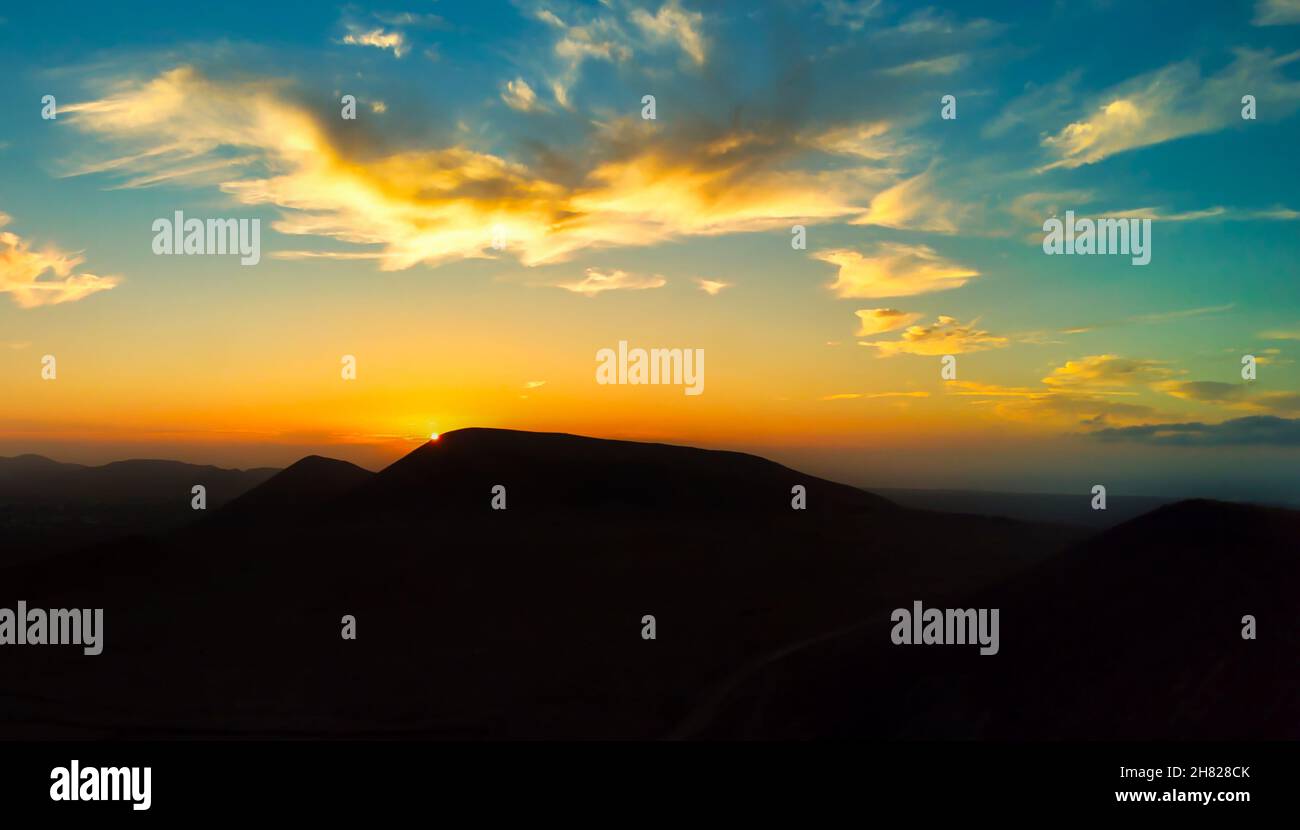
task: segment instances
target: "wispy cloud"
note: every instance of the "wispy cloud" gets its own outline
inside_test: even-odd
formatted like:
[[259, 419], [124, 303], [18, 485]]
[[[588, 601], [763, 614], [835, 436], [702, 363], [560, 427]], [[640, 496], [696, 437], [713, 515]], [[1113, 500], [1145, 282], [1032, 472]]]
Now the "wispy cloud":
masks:
[[583, 280], [556, 284], [561, 288], [590, 297], [607, 291], [622, 290], [642, 290], [658, 288], [667, 284], [667, 280], [658, 275], [638, 275], [620, 270], [601, 271], [595, 268], [587, 268]]
[[1130, 441], [1157, 445], [1191, 447], [1236, 446], [1300, 446], [1300, 419], [1287, 419], [1274, 416], [1258, 415], [1239, 418], [1215, 424], [1195, 422], [1138, 425], [1100, 429], [1090, 433], [1093, 437], [1107, 441]]
[[942, 197], [938, 193], [931, 173], [928, 171], [906, 179], [874, 196], [866, 213], [852, 220], [850, 224], [867, 225], [876, 225], [890, 228], [928, 231], [952, 234], [958, 232], [959, 221], [970, 211], [956, 202]]
[[523, 112], [532, 112], [541, 109], [535, 92], [529, 84], [522, 78], [517, 78], [506, 83], [501, 94], [502, 100], [513, 109]]
[[949, 354], [953, 355], [1004, 347], [1009, 344], [1008, 338], [996, 336], [974, 327], [975, 323], [963, 324], [950, 316], [939, 316], [934, 324], [909, 326], [902, 334], [898, 340], [865, 342], [859, 344], [877, 349], [880, 357], [887, 357], [902, 354], [935, 356]]
[[348, 24], [348, 30], [341, 42], [348, 45], [352, 45], [373, 47], [392, 51], [396, 58], [401, 58], [410, 50], [405, 34], [400, 31], [386, 31], [382, 28], [378, 27], [368, 29], [354, 24]]
[[860, 337], [869, 336], [895, 330], [910, 325], [920, 319], [922, 315], [918, 313], [912, 313], [889, 308], [876, 308], [874, 309], [863, 309], [855, 311], [855, 315], [859, 318], [860, 324], [859, 329], [854, 335]]
[[1042, 169], [1078, 167], [1100, 161], [1115, 154], [1197, 134], [1214, 132], [1241, 121], [1239, 111], [1228, 102], [1237, 102], [1245, 91], [1270, 104], [1259, 117], [1277, 118], [1293, 113], [1300, 104], [1300, 82], [1288, 81], [1279, 70], [1300, 57], [1300, 51], [1274, 58], [1271, 52], [1237, 49], [1233, 62], [1216, 75], [1203, 79], [1196, 64], [1187, 60], [1132, 79], [1096, 98], [1089, 116], [1071, 123], [1043, 139], [1043, 145], [1056, 159]]
[[652, 40], [674, 42], [696, 65], [702, 65], [706, 59], [706, 42], [700, 30], [704, 16], [698, 12], [685, 11], [677, 0], [670, 0], [661, 6], [653, 16], [643, 9], [634, 9], [630, 19]]
[[880, 243], [869, 256], [850, 249], [835, 249], [815, 253], [813, 258], [838, 266], [836, 280], [827, 287], [840, 298], [873, 298], [909, 296], [957, 288], [979, 275], [978, 271], [947, 260], [928, 246], [899, 243]]
[[696, 278], [695, 282], [700, 289], [711, 296], [715, 296], [725, 289], [730, 287], [734, 284], [728, 282], [701, 278]]
[[[8, 293], [20, 308], [31, 308], [77, 301], [98, 292], [115, 288], [122, 278], [114, 276], [99, 276], [89, 273], [74, 273], [85, 259], [79, 254], [69, 254], [48, 246], [41, 250], [32, 250], [29, 243], [16, 234], [8, 231], [0, 231], [0, 293]], [[0, 212], [0, 229], [10, 223], [11, 217]]]
[[1252, 23], [1257, 26], [1271, 26], [1300, 24], [1300, 0], [1258, 0], [1255, 6], [1255, 13]]

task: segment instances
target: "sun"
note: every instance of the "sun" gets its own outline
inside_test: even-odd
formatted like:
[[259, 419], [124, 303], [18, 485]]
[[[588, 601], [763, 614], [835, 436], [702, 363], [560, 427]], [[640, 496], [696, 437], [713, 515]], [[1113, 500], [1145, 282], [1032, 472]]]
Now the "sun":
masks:
[[441, 435], [437, 432], [433, 432], [430, 436], [430, 441], [438, 441]]

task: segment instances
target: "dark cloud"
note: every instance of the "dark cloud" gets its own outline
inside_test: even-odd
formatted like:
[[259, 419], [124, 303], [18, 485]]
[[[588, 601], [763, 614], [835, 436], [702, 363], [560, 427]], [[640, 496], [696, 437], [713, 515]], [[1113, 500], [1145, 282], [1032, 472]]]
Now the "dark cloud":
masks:
[[1289, 419], [1272, 416], [1249, 416], [1214, 424], [1195, 422], [1172, 424], [1154, 424], [1104, 429], [1093, 432], [1090, 436], [1106, 441], [1133, 441], [1162, 446], [1191, 446], [1195, 447], [1260, 445], [1279, 446], [1300, 446], [1300, 419]]

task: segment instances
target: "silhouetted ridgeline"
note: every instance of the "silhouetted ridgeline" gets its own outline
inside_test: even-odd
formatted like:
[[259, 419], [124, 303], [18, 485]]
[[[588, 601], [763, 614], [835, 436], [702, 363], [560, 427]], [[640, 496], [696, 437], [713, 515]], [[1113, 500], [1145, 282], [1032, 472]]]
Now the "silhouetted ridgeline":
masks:
[[[559, 435], [476, 429], [447, 433], [376, 474], [328, 458], [305, 458], [199, 522], [160, 538], [129, 540], [6, 569], [2, 581], [11, 597], [42, 607], [105, 607], [104, 653], [92, 659], [65, 649], [0, 647], [0, 734], [393, 735], [448, 737], [620, 737], [801, 735], [1055, 737], [1067, 734], [1268, 736], [1295, 710], [1295, 669], [1279, 664], [1295, 586], [1296, 513], [1199, 502], [1174, 505], [1081, 544], [1082, 531], [1053, 525], [905, 509], [879, 497], [743, 454]], [[1002, 651], [989, 658], [963, 647], [913, 648], [889, 645], [889, 611], [913, 603], [1002, 608]], [[1260, 617], [1261, 639], [1242, 642], [1237, 621], [1247, 612]], [[807, 510], [790, 509], [794, 485], [807, 487]], [[340, 638], [342, 616], [356, 617], [356, 640]], [[493, 485], [505, 486], [506, 510], [491, 509]], [[645, 614], [656, 617], [657, 638], [641, 639]], [[1251, 698], [1255, 708], [1218, 702]]]

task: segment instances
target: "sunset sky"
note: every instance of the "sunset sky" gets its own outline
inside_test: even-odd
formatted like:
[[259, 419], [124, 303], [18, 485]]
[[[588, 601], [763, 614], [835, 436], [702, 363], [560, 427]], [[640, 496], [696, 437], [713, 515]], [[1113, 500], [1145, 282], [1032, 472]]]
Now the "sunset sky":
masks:
[[[0, 30], [0, 455], [32, 452], [83, 463], [156, 456], [228, 466], [281, 466], [314, 452], [380, 468], [436, 433], [475, 425], [565, 432], [748, 450], [858, 485], [1075, 492], [1101, 482], [1115, 492], [1300, 500], [1300, 172], [1300, 0], [1233, 3], [991, 2], [937, 6], [895, 2], [408, 2], [382, 6], [254, 3], [6, 4]], [[1152, 219], [1152, 262], [1135, 267], [1126, 256], [1046, 256], [1042, 223], [1065, 213]], [[155, 256], [152, 223], [179, 210], [191, 218], [260, 218], [261, 263], [242, 267], [235, 256]], [[704, 394], [687, 397], [680, 386], [597, 385], [596, 351], [618, 345], [704, 349]], [[941, 356], [956, 355], [957, 380], [941, 379]], [[340, 378], [341, 356], [356, 356], [357, 380]], [[1242, 355], [1257, 356], [1258, 378], [1242, 380]], [[341, 118], [341, 96], [356, 96], [357, 119]], [[957, 118], [940, 118], [942, 96], [956, 96]], [[57, 380], [41, 379], [43, 356], [56, 356]], [[806, 226], [807, 250], [792, 248], [792, 225]], [[57, 119], [42, 119], [42, 96], [56, 97]], [[1257, 119], [1242, 119], [1242, 96], [1256, 97]], [[641, 118], [645, 94], [655, 95], [656, 120]]]

